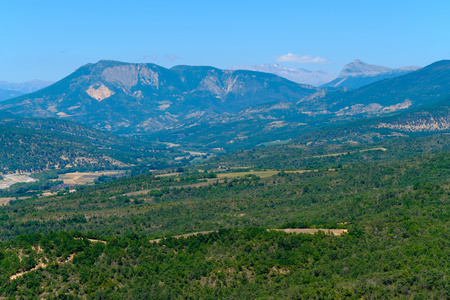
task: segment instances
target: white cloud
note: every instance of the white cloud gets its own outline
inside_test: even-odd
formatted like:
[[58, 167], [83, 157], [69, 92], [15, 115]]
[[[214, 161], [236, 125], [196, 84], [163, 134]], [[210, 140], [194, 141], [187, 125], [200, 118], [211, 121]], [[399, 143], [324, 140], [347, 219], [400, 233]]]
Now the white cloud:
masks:
[[176, 61], [177, 59], [178, 61], [178, 56], [177, 56], [173, 54], [168, 54], [164, 56], [166, 57], [165, 58], [171, 61], [172, 62]]
[[154, 54], [152, 55], [148, 55], [144, 56], [144, 59], [150, 59], [154, 61], [158, 60], [158, 55]]
[[276, 62], [285, 62], [302, 63], [317, 64], [321, 64], [330, 63], [326, 58], [318, 57], [313, 57], [309, 55], [306, 55], [302, 56], [290, 53], [288, 53], [288, 54], [280, 56], [276, 58]]

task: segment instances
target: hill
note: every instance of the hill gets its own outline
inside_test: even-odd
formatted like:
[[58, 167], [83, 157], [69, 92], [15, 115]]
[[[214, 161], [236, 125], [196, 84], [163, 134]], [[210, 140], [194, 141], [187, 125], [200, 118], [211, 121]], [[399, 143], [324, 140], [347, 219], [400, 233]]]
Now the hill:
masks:
[[412, 136], [425, 135], [439, 133], [450, 133], [450, 98], [447, 97], [431, 104], [426, 105], [390, 116], [369, 118], [352, 122], [348, 122], [337, 126], [331, 126], [299, 136], [296, 141], [304, 144], [308, 143], [323, 144], [340, 142], [363, 143], [369, 143], [400, 136]]
[[21, 172], [33, 172], [54, 169], [91, 169], [118, 168], [144, 166], [154, 168], [159, 168], [173, 164], [173, 157], [177, 152], [170, 150], [163, 144], [148, 142], [143, 143], [137, 139], [115, 136], [86, 126], [63, 120], [53, 119], [26, 119], [14, 117], [9, 114], [3, 114], [3, 119], [0, 119], [1, 130], [0, 135], [0, 169], [2, 173]]

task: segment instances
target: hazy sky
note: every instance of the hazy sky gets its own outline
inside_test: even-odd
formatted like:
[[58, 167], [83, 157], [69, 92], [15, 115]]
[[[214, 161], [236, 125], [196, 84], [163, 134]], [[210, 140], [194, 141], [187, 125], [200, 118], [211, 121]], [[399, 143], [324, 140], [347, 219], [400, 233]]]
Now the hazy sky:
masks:
[[56, 81], [69, 74], [82, 65], [104, 59], [132, 62], [151, 62], [167, 67], [179, 64], [198, 65], [209, 65], [222, 68], [270, 63], [313, 70], [322, 70], [337, 74], [345, 64], [357, 58], [369, 63], [393, 67], [409, 65], [423, 66], [438, 60], [450, 58], [450, 1], [393, 1], [337, 0], [249, 1], [243, 0], [173, 1], [169, 0], [151, 1], [40, 0], [0, 0], [0, 80], [19, 82], [35, 79]]

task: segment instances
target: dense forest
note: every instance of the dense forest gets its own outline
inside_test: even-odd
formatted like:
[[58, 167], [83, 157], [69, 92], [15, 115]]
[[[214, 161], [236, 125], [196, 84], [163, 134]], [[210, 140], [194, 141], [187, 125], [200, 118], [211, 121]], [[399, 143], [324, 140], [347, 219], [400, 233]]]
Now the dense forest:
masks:
[[138, 138], [116, 136], [81, 125], [72, 122], [54, 119], [34, 119], [12, 118], [3, 117], [0, 121], [0, 172], [6, 173], [23, 172], [41, 172], [47, 170], [63, 169], [68, 170], [74, 169], [81, 170], [89, 169], [94, 170], [125, 168], [132, 169], [134, 174], [154, 169], [159, 169], [175, 165], [180, 165], [188, 160], [175, 161], [173, 157], [185, 155], [185, 153], [160, 143], [149, 141], [143, 141]]
[[[21, 297], [118, 299], [221, 298], [352, 298], [356, 299], [385, 298], [449, 299], [450, 295], [449, 234], [450, 163], [448, 134], [428, 137], [392, 139], [383, 143], [362, 146], [338, 144], [323, 146], [286, 145], [246, 151], [214, 159], [200, 165], [154, 172], [79, 188], [74, 194], [63, 190], [54, 196], [11, 201], [11, 205], [0, 207], [0, 295]], [[275, 228], [345, 228], [349, 232], [338, 237], [324, 233], [308, 234], [291, 234], [266, 230]], [[173, 237], [180, 234], [201, 231], [210, 232], [184, 238]], [[263, 176], [265, 169], [273, 170], [273, 176]]]

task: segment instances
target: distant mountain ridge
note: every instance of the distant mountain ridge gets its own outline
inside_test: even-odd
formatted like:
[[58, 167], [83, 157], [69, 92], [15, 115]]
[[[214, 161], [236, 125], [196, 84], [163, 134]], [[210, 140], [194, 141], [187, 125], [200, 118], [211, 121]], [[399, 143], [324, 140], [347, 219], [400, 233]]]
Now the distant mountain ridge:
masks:
[[337, 75], [327, 73], [323, 71], [311, 71], [306, 69], [298, 68], [289, 68], [280, 66], [276, 64], [263, 64], [265, 65], [246, 66], [238, 67], [240, 66], [229, 68], [232, 70], [248, 70], [269, 73], [271, 73], [287, 79], [297, 83], [306, 84], [318, 87], [331, 81], [337, 77]]
[[8, 90], [4, 90], [0, 89], [0, 101], [8, 100], [9, 99], [23, 95], [23, 93], [18, 91]]
[[179, 126], [180, 122], [194, 122], [201, 117], [214, 117], [221, 114], [235, 113], [249, 107], [266, 103], [287, 102], [294, 103], [319, 91], [312, 86], [298, 84], [272, 74], [240, 70], [230, 71], [209, 67], [176, 66], [168, 69], [152, 64], [135, 64], [112, 61], [100, 61], [95, 64], [88, 64], [81, 67], [72, 74], [52, 85], [39, 91], [0, 103], [0, 108], [26, 117], [53, 117], [66, 118], [105, 130], [120, 132], [128, 132], [151, 131]]
[[351, 89], [355, 89], [371, 83], [385, 79], [392, 78], [418, 70], [421, 68], [414, 66], [410, 66], [394, 69], [387, 67], [369, 64], [357, 59], [352, 62], [344, 66], [342, 70], [337, 78], [321, 86], [321, 88], [341, 88], [343, 87]]
[[315, 103], [316, 110], [321, 107], [327, 111], [340, 115], [355, 115], [364, 113], [373, 114], [378, 114], [394, 112], [400, 110], [428, 104], [450, 95], [450, 60], [442, 60], [403, 75], [375, 82], [351, 91], [345, 92], [338, 91], [325, 93], [314, 98], [308, 101], [309, 105]]
[[5, 81], [0, 81], [0, 90], [7, 90], [20, 92], [23, 94], [30, 93], [39, 90], [48, 86], [54, 83], [50, 81], [36, 80], [20, 83], [13, 83]]
[[298, 84], [273, 74], [242, 70], [230, 71], [204, 66], [178, 66], [168, 69], [152, 64], [133, 64], [111, 61], [103, 61], [83, 66], [62, 80], [39, 91], [0, 103], [0, 112], [8, 112], [23, 117], [44, 117], [61, 118], [120, 134], [147, 136], [149, 140], [215, 149], [236, 150], [244, 146], [248, 148], [271, 141], [288, 140], [306, 132], [328, 125], [385, 114], [392, 114], [430, 104], [450, 94], [450, 61], [443, 60], [407, 74], [380, 81], [349, 91], [327, 91], [307, 85]]

